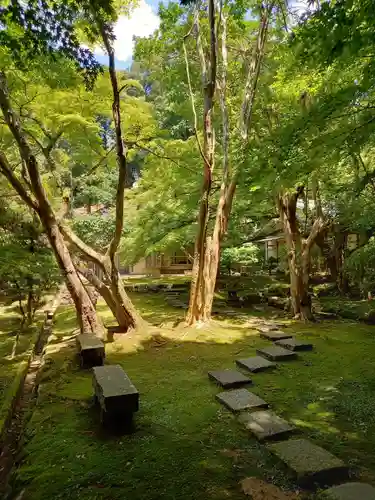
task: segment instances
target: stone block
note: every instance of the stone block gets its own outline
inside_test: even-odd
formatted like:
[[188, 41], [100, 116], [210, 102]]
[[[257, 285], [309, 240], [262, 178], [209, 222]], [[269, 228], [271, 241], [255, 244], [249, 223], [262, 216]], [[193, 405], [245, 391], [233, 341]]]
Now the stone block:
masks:
[[287, 349], [293, 351], [308, 351], [313, 349], [313, 345], [310, 343], [298, 339], [294, 337], [291, 337], [291, 338], [275, 341], [275, 344], [279, 346]]
[[235, 388], [243, 385], [252, 383], [251, 379], [244, 375], [240, 372], [233, 370], [217, 370], [208, 372], [209, 378], [214, 381], [220, 385], [225, 389]]
[[327, 451], [305, 439], [293, 439], [287, 441], [268, 445], [269, 450], [285, 463], [288, 468], [293, 471], [302, 486], [308, 486], [317, 485], [323, 487], [328, 484], [332, 484], [348, 477], [349, 471], [347, 466], [339, 459]]
[[256, 395], [250, 392], [246, 389], [239, 389], [228, 391], [223, 392], [216, 395], [216, 398], [230, 410], [234, 412], [238, 412], [246, 410], [250, 410], [254, 408], [266, 408], [270, 405]]
[[261, 337], [268, 340], [273, 341], [279, 340], [292, 338], [292, 335], [290, 334], [285, 333], [279, 330], [275, 331], [263, 332], [260, 332], [260, 337]]
[[322, 493], [322, 498], [329, 500], [375, 500], [375, 488], [369, 484], [354, 482], [352, 483], [347, 483], [335, 486], [327, 490]]
[[239, 421], [261, 441], [266, 440], [278, 439], [278, 438], [287, 436], [294, 431], [294, 427], [289, 424], [288, 422], [272, 412], [262, 410], [264, 411], [257, 411], [250, 413], [243, 413], [238, 417]]
[[267, 370], [276, 367], [276, 364], [260, 356], [255, 356], [249, 358], [236, 360], [236, 364], [240, 367], [248, 370], [255, 373], [256, 372]]
[[283, 348], [279, 346], [273, 345], [273, 346], [262, 348], [256, 350], [257, 354], [266, 358], [273, 361], [279, 361], [293, 359], [297, 357], [296, 353]]
[[120, 365], [107, 365], [109, 366], [93, 367], [93, 383], [95, 399], [99, 404], [101, 408], [101, 419], [104, 424], [111, 423], [127, 423], [131, 422], [133, 413], [139, 410], [139, 393], [129, 378]]
[[103, 365], [105, 356], [105, 350], [103, 342], [95, 336], [90, 334], [81, 334], [76, 337], [76, 342], [78, 347], [81, 360], [81, 366], [86, 368], [90, 368], [94, 366], [99, 366]]

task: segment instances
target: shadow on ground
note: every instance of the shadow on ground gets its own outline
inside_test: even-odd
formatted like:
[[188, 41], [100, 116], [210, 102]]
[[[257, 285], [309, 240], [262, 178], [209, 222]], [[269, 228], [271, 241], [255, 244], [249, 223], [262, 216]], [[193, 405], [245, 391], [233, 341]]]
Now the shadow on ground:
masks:
[[[254, 355], [256, 348], [266, 345], [246, 323], [214, 322], [209, 329], [166, 329], [156, 337], [141, 333], [119, 337], [106, 346], [106, 363], [120, 364], [132, 379], [140, 392], [140, 411], [136, 417], [136, 432], [130, 436], [110, 436], [102, 433], [91, 400], [92, 394], [91, 373], [78, 369], [74, 341], [62, 341], [76, 327], [71, 308], [58, 313], [54, 332], [58, 338], [48, 354], [38, 404], [28, 428], [23, 461], [14, 476], [15, 490], [26, 487], [29, 499], [118, 499], [131, 498], [135, 500], [177, 499], [215, 500], [244, 498], [238, 482], [248, 476], [255, 476], [290, 490], [296, 489], [291, 476], [240, 425], [231, 414], [214, 400], [219, 389], [208, 381], [207, 370], [233, 368], [235, 359]], [[313, 342], [316, 349], [310, 353], [301, 353], [298, 360], [281, 364], [276, 371], [253, 375], [253, 391], [271, 404], [276, 413], [294, 422], [301, 433], [361, 471], [364, 480], [375, 482], [375, 416], [373, 364], [375, 345], [372, 327], [346, 322], [328, 322], [312, 325], [291, 324], [288, 328]], [[175, 312], [166, 310], [166, 318], [172, 320]], [[144, 304], [144, 313], [151, 304]]]

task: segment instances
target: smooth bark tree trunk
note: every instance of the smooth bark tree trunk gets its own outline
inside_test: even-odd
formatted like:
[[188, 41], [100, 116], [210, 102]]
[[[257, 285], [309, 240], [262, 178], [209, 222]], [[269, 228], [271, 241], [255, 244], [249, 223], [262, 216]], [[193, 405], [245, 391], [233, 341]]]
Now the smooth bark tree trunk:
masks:
[[304, 320], [313, 320], [313, 315], [311, 309], [311, 300], [308, 289], [309, 284], [310, 250], [312, 243], [303, 240], [298, 225], [296, 213], [298, 197], [303, 193], [303, 188], [298, 188], [296, 192], [292, 193], [284, 193], [279, 196], [278, 205], [280, 217], [284, 229], [285, 239], [288, 251], [288, 260], [290, 275], [290, 292], [292, 312], [295, 317]]
[[[184, 43], [185, 61], [198, 146], [203, 160], [203, 183], [198, 220], [198, 228], [195, 244], [194, 259], [189, 307], [186, 320], [187, 324], [191, 325], [197, 322], [207, 321], [211, 318], [211, 314], [220, 259], [221, 242], [226, 231], [237, 183], [240, 165], [230, 177], [229, 168], [229, 122], [226, 99], [227, 73], [227, 48], [226, 44], [227, 26], [227, 13], [224, 8], [220, 10], [220, 15], [216, 26], [221, 29], [221, 73], [218, 79], [216, 74], [218, 50], [215, 20], [215, 5], [214, 0], [208, 0], [208, 19], [210, 31], [209, 46], [209, 56], [207, 64], [200, 36], [199, 21], [197, 14], [194, 23], [197, 39], [197, 50], [201, 65], [204, 101], [203, 130], [204, 144], [201, 148], [197, 131], [197, 118], [191, 85], [187, 52]], [[245, 147], [248, 142], [248, 134], [251, 124], [252, 114], [267, 34], [269, 19], [272, 10], [273, 2], [266, 3], [262, 7], [261, 15], [255, 49], [251, 60], [249, 64], [240, 115], [240, 128], [241, 138]], [[214, 164], [215, 150], [214, 129], [212, 119], [216, 86], [219, 90], [220, 104], [223, 126], [223, 165], [221, 189], [212, 236], [208, 234], [209, 202]]]
[[198, 17], [196, 20], [197, 48], [202, 70], [202, 84], [204, 96], [203, 129], [204, 143], [201, 152], [203, 159], [203, 178], [202, 191], [199, 210], [197, 234], [195, 243], [189, 306], [186, 321], [189, 325], [199, 321], [206, 321], [208, 310], [206, 306], [206, 285], [205, 280], [208, 276], [210, 257], [210, 249], [206, 247], [211, 243], [206, 240], [209, 215], [209, 200], [212, 182], [212, 171], [214, 167], [215, 141], [213, 125], [213, 118], [214, 100], [216, 85], [216, 64], [217, 60], [216, 45], [215, 14], [215, 5], [214, 0], [208, 0], [208, 15], [210, 31], [210, 55], [208, 65], [208, 69], [200, 36], [199, 23]]

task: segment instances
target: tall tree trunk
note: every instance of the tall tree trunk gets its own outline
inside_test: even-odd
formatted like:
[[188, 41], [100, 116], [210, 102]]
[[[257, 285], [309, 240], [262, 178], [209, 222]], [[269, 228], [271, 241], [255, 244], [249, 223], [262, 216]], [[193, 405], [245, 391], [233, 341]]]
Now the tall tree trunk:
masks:
[[[206, 257], [207, 245], [206, 237], [209, 214], [209, 200], [212, 182], [212, 171], [214, 167], [215, 141], [213, 125], [214, 98], [216, 86], [216, 66], [217, 62], [216, 43], [215, 10], [214, 0], [208, 0], [208, 16], [210, 32], [210, 55], [208, 63], [208, 70], [201, 39], [198, 16], [196, 16], [195, 23], [197, 38], [197, 48], [202, 70], [202, 84], [204, 95], [203, 128], [204, 143], [202, 149], [199, 145], [203, 159], [203, 181], [199, 212], [197, 233], [195, 243], [189, 306], [186, 320], [189, 325], [199, 321], [203, 321], [207, 319], [205, 312], [206, 289], [205, 280], [207, 276], [207, 266], [209, 262], [209, 256]], [[200, 144], [196, 130], [198, 144]]]
[[313, 317], [311, 309], [311, 299], [308, 292], [309, 280], [310, 252], [311, 247], [307, 242], [303, 242], [298, 225], [296, 214], [297, 204], [298, 197], [303, 193], [303, 187], [299, 187], [294, 193], [284, 193], [279, 196], [278, 203], [280, 218], [283, 225], [288, 254], [288, 260], [290, 275], [290, 291], [292, 311], [295, 317], [304, 320], [311, 320]]
[[296, 211], [298, 198], [304, 194], [304, 187], [300, 186], [293, 192], [285, 192], [280, 194], [278, 200], [278, 208], [281, 221], [283, 225], [286, 243], [288, 251], [288, 259], [290, 275], [290, 288], [292, 311], [295, 317], [305, 320], [312, 320], [313, 316], [311, 308], [311, 298], [309, 294], [310, 264], [311, 262], [311, 249], [317, 239], [327, 228], [327, 224], [323, 217], [321, 209], [317, 210], [317, 216], [307, 238], [302, 238], [297, 219]]
[[[199, 321], [205, 321], [210, 320], [220, 259], [221, 242], [226, 231], [237, 183], [240, 167], [238, 166], [231, 178], [229, 170], [229, 130], [228, 115], [226, 103], [227, 55], [226, 39], [227, 29], [227, 14], [223, 6], [220, 11], [220, 16], [215, 26], [215, 6], [213, 0], [208, 0], [208, 18], [210, 29], [210, 47], [208, 65], [206, 61], [200, 36], [198, 13], [193, 21], [197, 36], [197, 49], [201, 65], [203, 86], [204, 106], [203, 126], [204, 144], [202, 150], [197, 132], [197, 118], [195, 109], [194, 96], [192, 91], [185, 40], [191, 32], [184, 39], [185, 62], [193, 112], [196, 137], [199, 149], [204, 162], [202, 194], [198, 220], [198, 229], [196, 238], [189, 307], [186, 320], [189, 325]], [[269, 18], [272, 9], [273, 1], [261, 6], [262, 11], [255, 48], [252, 58], [249, 64], [242, 105], [240, 122], [241, 138], [246, 147], [248, 140], [248, 135], [251, 124], [253, 108], [267, 34]], [[212, 118], [215, 90], [216, 85], [219, 90], [223, 127], [223, 168], [221, 189], [212, 236], [207, 234], [209, 213], [209, 201], [214, 163], [215, 148]], [[218, 48], [217, 44], [218, 36], [217, 30], [222, 29], [221, 53], [222, 57], [221, 72], [220, 78], [216, 79], [217, 54]]]

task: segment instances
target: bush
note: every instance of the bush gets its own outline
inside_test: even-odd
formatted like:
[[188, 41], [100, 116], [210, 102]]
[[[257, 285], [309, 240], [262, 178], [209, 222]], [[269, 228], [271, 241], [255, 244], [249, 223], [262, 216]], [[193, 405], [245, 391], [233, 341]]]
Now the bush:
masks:
[[220, 264], [221, 270], [230, 273], [234, 270], [238, 271], [242, 267], [247, 267], [252, 265], [258, 263], [259, 259], [259, 255], [260, 251], [258, 247], [252, 244], [240, 247], [231, 247], [223, 249], [221, 253]]
[[356, 250], [345, 260], [344, 271], [351, 283], [358, 286], [363, 296], [367, 296], [367, 292], [375, 292], [375, 239], [373, 236], [366, 245]]

